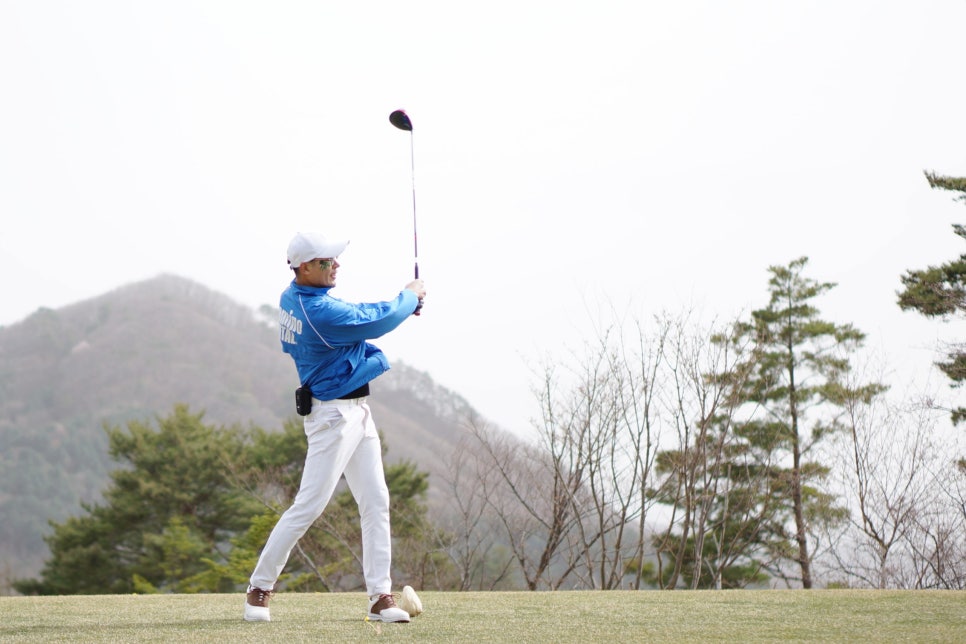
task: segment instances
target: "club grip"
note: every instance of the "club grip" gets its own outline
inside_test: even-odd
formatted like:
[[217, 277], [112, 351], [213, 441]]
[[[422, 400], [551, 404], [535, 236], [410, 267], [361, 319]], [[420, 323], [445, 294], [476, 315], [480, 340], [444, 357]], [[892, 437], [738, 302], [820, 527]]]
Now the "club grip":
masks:
[[[415, 310], [413, 314], [420, 317], [420, 312], [423, 305], [422, 299], [420, 299]], [[419, 279], [419, 273], [418, 260], [414, 265], [414, 279]]]

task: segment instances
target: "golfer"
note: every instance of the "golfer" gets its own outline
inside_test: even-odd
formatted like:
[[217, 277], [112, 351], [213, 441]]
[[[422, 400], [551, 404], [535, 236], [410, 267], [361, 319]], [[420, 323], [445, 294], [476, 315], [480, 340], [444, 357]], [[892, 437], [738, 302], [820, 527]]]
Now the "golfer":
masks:
[[361, 518], [364, 579], [367, 587], [369, 619], [387, 622], [410, 622], [410, 615], [396, 605], [391, 592], [391, 546], [388, 490], [384, 474], [380, 441], [367, 401], [370, 381], [390, 369], [383, 352], [366, 341], [391, 332], [412, 314], [426, 295], [422, 280], [413, 280], [392, 301], [352, 304], [333, 297], [329, 292], [336, 284], [339, 257], [349, 242], [329, 240], [320, 234], [298, 233], [291, 241], [286, 255], [296, 277], [280, 297], [280, 331], [283, 350], [293, 357], [302, 387], [312, 391], [299, 413], [305, 414], [304, 427], [307, 438], [307, 452], [300, 487], [293, 502], [276, 524], [262, 551], [248, 587], [244, 618], [249, 621], [271, 621], [268, 605], [278, 579], [296, 543], [322, 513], [343, 474], [358, 505]]

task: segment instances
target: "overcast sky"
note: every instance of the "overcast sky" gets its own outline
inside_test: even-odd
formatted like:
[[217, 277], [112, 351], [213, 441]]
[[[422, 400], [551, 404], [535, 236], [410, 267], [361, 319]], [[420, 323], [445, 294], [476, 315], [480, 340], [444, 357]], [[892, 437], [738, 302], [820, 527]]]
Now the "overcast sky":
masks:
[[529, 365], [538, 357], [580, 344], [601, 301], [636, 316], [695, 308], [708, 319], [766, 305], [768, 267], [808, 255], [808, 276], [839, 285], [818, 303], [827, 319], [855, 323], [893, 363], [899, 378], [928, 376], [942, 325], [898, 310], [895, 296], [903, 271], [945, 261], [963, 252], [949, 225], [964, 221], [964, 206], [926, 183], [923, 170], [966, 176], [965, 0], [585, 2], [267, 2], [0, 0], [0, 325], [16, 324], [40, 307], [58, 308], [164, 272], [191, 278], [248, 305], [274, 304], [289, 279], [284, 248], [298, 229], [351, 238], [334, 294], [350, 300], [388, 300], [411, 279], [413, 259], [409, 136], [388, 124], [389, 112], [404, 107], [413, 120], [420, 271], [430, 291], [423, 314], [376, 344], [467, 398], [483, 415], [510, 429], [523, 428], [534, 413]]

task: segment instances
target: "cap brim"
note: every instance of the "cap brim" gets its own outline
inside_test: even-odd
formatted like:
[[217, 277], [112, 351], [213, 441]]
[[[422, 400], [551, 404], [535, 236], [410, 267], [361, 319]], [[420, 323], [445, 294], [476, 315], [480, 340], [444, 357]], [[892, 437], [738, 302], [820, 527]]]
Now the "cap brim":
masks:
[[313, 247], [309, 250], [314, 256], [308, 257], [303, 261], [310, 261], [313, 259], [322, 259], [335, 258], [342, 254], [349, 243], [349, 240], [328, 240], [324, 243]]

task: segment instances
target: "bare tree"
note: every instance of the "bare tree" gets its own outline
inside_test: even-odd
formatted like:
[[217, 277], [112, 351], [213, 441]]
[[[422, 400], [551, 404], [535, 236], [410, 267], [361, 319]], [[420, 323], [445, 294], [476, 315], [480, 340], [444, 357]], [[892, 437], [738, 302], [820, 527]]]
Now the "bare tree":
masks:
[[770, 498], [764, 494], [768, 481], [762, 469], [753, 466], [745, 447], [732, 430], [735, 417], [745, 400], [739, 393], [749, 376], [752, 363], [744, 358], [754, 345], [733, 333], [734, 324], [714, 324], [702, 330], [688, 318], [663, 321], [670, 331], [664, 346], [664, 377], [667, 382], [663, 403], [664, 411], [675, 431], [675, 442], [659, 454], [657, 470], [661, 477], [654, 494], [669, 511], [669, 519], [655, 540], [658, 555], [655, 582], [661, 587], [717, 588], [739, 586], [759, 580], [763, 564], [754, 559], [760, 534], [770, 515]]
[[869, 401], [850, 396], [844, 403], [846, 433], [839, 437], [840, 448], [833, 451], [838, 457], [842, 488], [850, 510], [849, 526], [854, 534], [836, 540], [830, 554], [851, 587], [856, 584], [879, 589], [907, 586], [909, 582], [900, 559], [904, 545], [912, 536], [932, 495], [930, 470], [934, 460], [934, 449], [930, 437], [935, 427], [935, 420], [923, 406], [898, 407], [889, 403], [882, 394]]
[[[625, 567], [634, 574], [627, 584], [636, 590], [642, 587], [647, 552], [649, 511], [655, 504], [655, 500], [649, 493], [659, 446], [658, 394], [660, 385], [659, 377], [667, 334], [668, 326], [661, 326], [651, 335], [646, 334], [640, 323], [635, 323], [634, 351], [620, 351], [620, 359], [615, 362], [613, 370], [624, 375], [626, 385], [618, 388], [617, 407], [619, 411], [618, 433], [620, 449], [614, 451], [622, 457], [614, 460], [612, 482], [621, 510], [623, 528], [632, 530], [627, 549], [620, 543], [616, 552], [629, 551]], [[627, 463], [626, 470], [615, 466], [619, 463]], [[626, 349], [630, 343], [621, 345]]]
[[543, 451], [508, 434], [489, 430], [485, 425], [472, 423], [470, 429], [477, 442], [477, 456], [485, 462], [480, 471], [485, 474], [478, 479], [482, 494], [500, 527], [528, 590], [556, 589], [567, 575], [553, 570], [560, 561], [560, 550], [576, 520], [572, 510], [573, 486], [579, 486], [580, 472], [570, 471]]
[[441, 533], [437, 538], [437, 543], [446, 548], [458, 574], [460, 590], [495, 590], [508, 579], [513, 558], [499, 553], [497, 531], [485, 491], [492, 488], [492, 478], [495, 467], [491, 459], [482, 459], [474, 456], [472, 448], [479, 438], [470, 433], [461, 439], [452, 453], [444, 480], [447, 489], [445, 507], [437, 522]]
[[911, 567], [914, 573], [909, 587], [927, 589], [945, 589], [966, 590], [966, 480], [960, 470], [950, 467], [951, 457], [943, 456], [934, 467], [930, 486], [936, 493], [921, 509], [916, 518], [915, 529], [908, 538]]
[[604, 325], [567, 361], [545, 361], [534, 393], [542, 409], [534, 445], [511, 444], [506, 437], [475, 426], [473, 433], [482, 449], [475, 452], [487, 465], [476, 470], [481, 494], [500, 523], [528, 588], [557, 587], [564, 583], [582, 588], [620, 588], [625, 582], [635, 588], [641, 587], [647, 552], [647, 511], [656, 501], [647, 491], [657, 449], [656, 391], [666, 325], [650, 335], [636, 322], [632, 331], [617, 324]]
[[606, 589], [621, 587], [627, 568], [636, 571], [631, 585], [638, 588], [644, 555], [646, 515], [651, 501], [645, 493], [656, 450], [654, 430], [654, 393], [662, 339], [660, 331], [650, 339], [636, 323], [636, 336], [626, 337], [622, 328], [616, 325], [600, 329], [581, 351], [573, 354], [566, 378], [559, 378], [554, 365], [545, 366], [543, 388], [539, 394], [544, 417], [538, 431], [541, 447], [560, 468], [579, 474], [569, 490], [572, 513], [575, 518], [573, 531], [567, 535], [567, 547], [561, 552], [566, 561], [566, 569], [582, 587]]
[[838, 575], [849, 586], [908, 589], [925, 588], [966, 589], [966, 477], [955, 467], [956, 441], [944, 434], [952, 429], [940, 426], [946, 411], [935, 405], [931, 396], [896, 404], [883, 393], [866, 400], [856, 397], [846, 397], [842, 422], [847, 429], [832, 446], [829, 457], [836, 465], [843, 496], [850, 509], [850, 521], [841, 534], [827, 536], [835, 544], [830, 553], [829, 575]]

